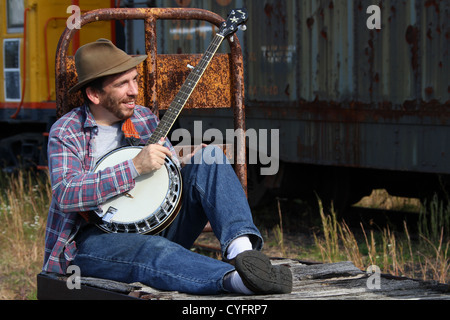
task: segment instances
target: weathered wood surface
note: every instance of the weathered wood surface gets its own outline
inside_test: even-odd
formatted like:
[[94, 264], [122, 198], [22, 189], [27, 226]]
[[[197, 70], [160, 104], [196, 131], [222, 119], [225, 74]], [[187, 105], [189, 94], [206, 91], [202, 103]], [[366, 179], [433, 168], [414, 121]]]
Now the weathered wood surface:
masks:
[[38, 299], [122, 299], [137, 298], [143, 300], [283, 300], [415, 300], [423, 299], [434, 300], [450, 300], [450, 285], [396, 277], [380, 274], [379, 289], [369, 289], [368, 281], [373, 284], [373, 274], [366, 273], [357, 268], [350, 262], [345, 262], [326, 264], [308, 264], [286, 259], [274, 259], [271, 263], [288, 265], [291, 269], [293, 274], [293, 290], [292, 294], [276, 295], [263, 295], [249, 296], [232, 294], [214, 295], [192, 295], [176, 292], [160, 291], [143, 285], [139, 283], [127, 284], [92, 278], [81, 278], [82, 290], [68, 290], [66, 284], [68, 277], [38, 275]]
[[338, 299], [347, 300], [390, 300], [397, 299], [406, 300], [429, 299], [450, 300], [450, 285], [400, 278], [381, 274], [380, 279], [380, 289], [369, 289], [367, 283], [372, 274], [368, 274], [355, 267], [352, 262], [345, 262], [329, 264], [318, 264], [308, 265], [292, 260], [274, 260], [272, 264], [286, 264], [291, 268], [294, 280], [292, 294], [247, 296], [229, 294], [214, 296], [203, 296], [191, 295], [175, 292], [163, 292], [144, 286], [140, 289], [131, 293], [131, 295], [145, 299], [170, 300], [220, 300], [224, 299], [243, 300], [303, 300], [307, 299], [322, 300]]

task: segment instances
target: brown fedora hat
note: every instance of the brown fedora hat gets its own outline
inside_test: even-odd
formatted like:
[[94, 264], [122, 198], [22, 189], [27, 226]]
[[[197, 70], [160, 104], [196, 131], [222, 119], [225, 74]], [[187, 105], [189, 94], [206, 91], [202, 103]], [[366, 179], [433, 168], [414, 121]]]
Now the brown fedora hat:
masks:
[[131, 56], [115, 46], [110, 40], [104, 39], [100, 39], [95, 42], [90, 43], [83, 46], [78, 49], [75, 55], [75, 64], [78, 76], [78, 83], [69, 90], [69, 94], [75, 92], [94, 80], [99, 78], [124, 72], [135, 67], [144, 61], [147, 57], [147, 55]]

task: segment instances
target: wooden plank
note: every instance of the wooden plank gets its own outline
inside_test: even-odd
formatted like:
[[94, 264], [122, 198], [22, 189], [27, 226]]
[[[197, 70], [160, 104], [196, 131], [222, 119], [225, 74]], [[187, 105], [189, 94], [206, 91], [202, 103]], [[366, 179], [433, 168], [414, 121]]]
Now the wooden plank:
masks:
[[297, 265], [290, 263], [291, 267], [294, 277], [299, 280], [314, 279], [327, 279], [331, 278], [338, 277], [354, 276], [364, 274], [361, 270], [355, 267], [352, 262], [340, 262], [338, 263], [323, 264], [311, 265], [312, 266], [298, 264]]
[[[263, 295], [249, 296], [232, 294], [214, 295], [190, 295], [185, 293], [161, 291], [138, 283], [128, 284], [113, 283], [109, 284], [107, 280], [89, 278], [82, 279], [82, 283], [91, 288], [96, 288], [107, 291], [116, 290], [125, 298], [138, 298], [142, 300], [245, 300], [416, 300], [421, 299], [450, 300], [450, 285], [446, 284], [395, 277], [388, 275], [380, 275], [380, 289], [369, 289], [368, 282], [371, 275], [358, 269], [350, 262], [343, 262], [327, 264], [305, 264], [298, 261], [287, 259], [274, 259], [271, 263], [288, 265], [291, 269], [293, 274], [293, 290], [292, 294], [276, 295]], [[52, 299], [51, 292], [39, 292], [42, 287], [38, 289], [38, 297], [43, 296], [47, 299]], [[61, 296], [60, 290], [64, 290], [65, 286], [64, 278], [60, 279], [64, 284], [58, 288], [58, 294], [52, 297], [58, 300]], [[98, 291], [96, 298], [101, 298], [102, 291]], [[121, 298], [117, 295], [108, 298]]]
[[[120, 284], [109, 281], [98, 279], [94, 280], [86, 278], [81, 281], [80, 289], [69, 289], [66, 282], [67, 278], [65, 277], [49, 276], [43, 273], [37, 275], [37, 299], [40, 300], [136, 300], [136, 298], [128, 293], [136, 288], [125, 284]], [[103, 282], [103, 286], [99, 285]]]
[[390, 276], [381, 275], [380, 290], [369, 289], [367, 285], [369, 275], [357, 268], [350, 262], [343, 262], [327, 264], [316, 264], [310, 265], [302, 264], [297, 261], [285, 259], [287, 260], [273, 260], [272, 263], [288, 265], [291, 269], [293, 274], [293, 293], [283, 295], [268, 295], [246, 296], [232, 294], [205, 296], [189, 295], [177, 292], [165, 292], [144, 286], [134, 294], [144, 299], [171, 300], [222, 300], [226, 299], [241, 300], [338, 300], [393, 300], [438, 299], [450, 300], [450, 285], [437, 285], [432, 283], [408, 279], [402, 279]]

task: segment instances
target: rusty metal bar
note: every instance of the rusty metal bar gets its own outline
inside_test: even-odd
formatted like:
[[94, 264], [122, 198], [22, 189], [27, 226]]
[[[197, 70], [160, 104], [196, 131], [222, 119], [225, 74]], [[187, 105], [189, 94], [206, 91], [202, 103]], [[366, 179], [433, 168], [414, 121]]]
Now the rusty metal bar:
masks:
[[[156, 30], [156, 20], [203, 20], [218, 26], [225, 20], [220, 16], [207, 10], [188, 8], [109, 8], [95, 10], [85, 13], [81, 18], [81, 27], [93, 22], [115, 20], [137, 20], [141, 19], [145, 21], [146, 41], [146, 49], [151, 59], [147, 59], [147, 82], [149, 86], [144, 94], [147, 106], [151, 105], [158, 114], [158, 104], [156, 96], [156, 80], [152, 75], [156, 76], [156, 57], [157, 53]], [[239, 39], [235, 36], [233, 41], [228, 40], [231, 50], [231, 63], [233, 67], [232, 78], [232, 91], [233, 95], [231, 108], [233, 108], [235, 130], [239, 130], [238, 140], [239, 150], [235, 150], [236, 157], [235, 168], [236, 173], [246, 193], [247, 193], [247, 174], [245, 136], [245, 108], [243, 103], [244, 99], [244, 73], [242, 52]], [[67, 112], [64, 107], [69, 99], [67, 92], [71, 85], [67, 82], [68, 66], [68, 58], [67, 53], [71, 41], [78, 30], [66, 28], [60, 38], [57, 49], [56, 56], [56, 98], [57, 118]]]
[[145, 106], [151, 107], [152, 112], [159, 118], [159, 108], [157, 100], [157, 88], [156, 84], [157, 66], [157, 41], [156, 24], [156, 20], [153, 16], [149, 16], [149, 17], [145, 19], [145, 46], [146, 54], [151, 58], [146, 60], [147, 67], [147, 71], [145, 75], [146, 79], [147, 87], [144, 94], [145, 98]]

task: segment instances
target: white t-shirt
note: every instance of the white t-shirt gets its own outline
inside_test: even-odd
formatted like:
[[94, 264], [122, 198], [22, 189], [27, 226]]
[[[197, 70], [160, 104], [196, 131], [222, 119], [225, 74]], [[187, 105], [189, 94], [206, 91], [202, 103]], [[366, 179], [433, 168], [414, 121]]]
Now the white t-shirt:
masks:
[[[116, 149], [127, 145], [124, 134], [121, 128], [121, 123], [118, 123], [111, 126], [106, 126], [98, 125], [95, 140], [94, 153], [93, 155], [96, 163], [104, 156], [110, 152]], [[133, 178], [135, 178], [139, 175], [136, 169], [132, 160], [129, 160], [129, 165], [132, 171]]]

